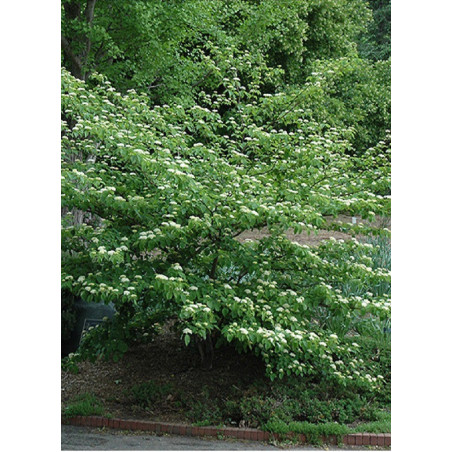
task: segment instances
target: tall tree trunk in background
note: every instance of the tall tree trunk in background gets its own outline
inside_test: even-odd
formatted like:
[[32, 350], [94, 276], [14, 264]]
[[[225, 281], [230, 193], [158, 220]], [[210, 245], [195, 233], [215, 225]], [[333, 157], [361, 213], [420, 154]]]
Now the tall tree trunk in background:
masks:
[[71, 73], [75, 77], [79, 79], [84, 80], [84, 72], [81, 60], [77, 55], [75, 55], [67, 38], [62, 35], [61, 38], [61, 45], [64, 52], [67, 58], [68, 63], [67, 68]]

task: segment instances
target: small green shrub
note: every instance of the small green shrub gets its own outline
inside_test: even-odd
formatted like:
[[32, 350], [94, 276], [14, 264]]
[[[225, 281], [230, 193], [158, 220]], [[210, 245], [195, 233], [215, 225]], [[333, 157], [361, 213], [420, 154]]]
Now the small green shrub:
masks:
[[61, 362], [61, 367], [62, 371], [67, 371], [73, 374], [78, 374], [79, 372], [79, 368], [77, 363], [79, 358], [72, 353], [62, 359]]
[[93, 362], [99, 357], [118, 362], [131, 346], [141, 344], [145, 344], [152, 341], [160, 328], [159, 320], [161, 320], [161, 316], [142, 312], [133, 314], [129, 313], [125, 306], [123, 306], [118, 309], [118, 315], [111, 319], [107, 319], [103, 322], [85, 333], [81, 342], [78, 352], [82, 360], [89, 360]]
[[195, 422], [195, 425], [215, 425], [221, 423], [223, 418], [221, 411], [214, 401], [206, 403], [202, 401], [198, 400], [190, 402], [190, 408], [187, 413], [187, 417], [192, 421], [190, 422]]
[[272, 433], [282, 434], [283, 435], [287, 434], [290, 430], [288, 424], [281, 420], [276, 418], [269, 421], [262, 427], [263, 429]]
[[210, 397], [208, 389], [205, 386], [196, 400], [192, 398], [184, 401], [189, 408], [187, 412], [187, 416], [189, 420], [199, 426], [206, 425], [216, 425], [223, 422], [224, 415], [222, 411], [224, 405], [218, 400]]
[[335, 435], [339, 437], [339, 441], [345, 434], [350, 433], [350, 429], [346, 426], [341, 424], [334, 423], [314, 424], [306, 422], [291, 422], [289, 425], [289, 430], [293, 432], [306, 435], [307, 441], [312, 444], [317, 444], [321, 443], [322, 436], [326, 436]]
[[153, 381], [149, 381], [138, 385], [134, 385], [130, 390], [130, 394], [132, 397], [135, 404], [145, 409], [151, 407], [155, 403], [163, 398], [173, 391], [173, 388], [171, 384], [166, 384], [160, 385]]
[[352, 428], [342, 424], [332, 422], [316, 424], [308, 422], [293, 422], [287, 423], [280, 419], [276, 418], [269, 420], [263, 427], [264, 430], [284, 436], [291, 432], [298, 434], [304, 434], [309, 444], [321, 444], [322, 438], [335, 435], [341, 443], [344, 435], [351, 433], [365, 432], [374, 433], [387, 433], [391, 431], [391, 416], [389, 412], [380, 411], [376, 416], [378, 420], [373, 422], [360, 424]]
[[[353, 337], [353, 341], [359, 344], [360, 358], [372, 362], [377, 374], [383, 376], [381, 387], [379, 391], [375, 393], [374, 400], [374, 406], [377, 406], [379, 402], [383, 406], [389, 406], [391, 399], [391, 334], [382, 331], [382, 326], [375, 325], [370, 328], [368, 324], [369, 329], [366, 334]], [[375, 420], [372, 417], [368, 420]]]
[[101, 403], [94, 395], [87, 393], [82, 394], [75, 399], [73, 403], [69, 404], [65, 409], [63, 414], [67, 417], [80, 416], [89, 416], [94, 415], [99, 416], [104, 414], [104, 408]]
[[200, 421], [194, 422], [192, 424], [195, 426], [210, 426], [211, 424], [212, 423], [208, 420], [204, 420]]
[[242, 421], [242, 412], [240, 406], [240, 401], [236, 400], [227, 400], [224, 402], [223, 413], [224, 419], [227, 423], [234, 424], [238, 424], [241, 419]]
[[249, 425], [256, 426], [262, 425], [269, 421], [273, 414], [278, 403], [273, 397], [265, 397], [260, 395], [244, 397], [243, 399], [239, 404], [239, 412], [240, 410], [239, 420], [245, 420]]

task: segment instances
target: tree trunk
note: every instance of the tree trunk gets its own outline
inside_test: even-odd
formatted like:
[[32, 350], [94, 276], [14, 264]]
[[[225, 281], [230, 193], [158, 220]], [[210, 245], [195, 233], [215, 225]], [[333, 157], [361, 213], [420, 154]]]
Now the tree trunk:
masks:
[[205, 339], [195, 338], [198, 350], [201, 360], [201, 366], [206, 369], [210, 371], [213, 367], [213, 363], [214, 351], [213, 345], [212, 338], [210, 333], [208, 333]]

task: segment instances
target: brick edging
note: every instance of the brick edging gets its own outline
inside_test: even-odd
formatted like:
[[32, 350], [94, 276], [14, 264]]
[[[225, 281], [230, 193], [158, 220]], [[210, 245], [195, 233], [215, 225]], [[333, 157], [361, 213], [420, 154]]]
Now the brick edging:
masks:
[[[147, 421], [126, 420], [117, 418], [110, 418], [95, 416], [77, 416], [69, 418], [62, 418], [62, 423], [72, 425], [98, 427], [138, 431], [146, 431], [156, 433], [164, 433], [188, 436], [214, 436], [221, 435], [225, 437], [240, 439], [259, 441], [268, 441], [271, 439], [279, 439], [280, 435], [256, 429], [247, 428], [217, 427], [210, 426], [200, 427], [182, 424]], [[344, 445], [370, 445], [387, 447], [391, 446], [391, 434], [355, 433], [342, 436], [342, 441]], [[301, 443], [307, 443], [306, 435], [291, 433], [286, 436], [296, 439]], [[331, 435], [322, 438], [325, 443], [338, 444], [338, 439], [336, 435]]]

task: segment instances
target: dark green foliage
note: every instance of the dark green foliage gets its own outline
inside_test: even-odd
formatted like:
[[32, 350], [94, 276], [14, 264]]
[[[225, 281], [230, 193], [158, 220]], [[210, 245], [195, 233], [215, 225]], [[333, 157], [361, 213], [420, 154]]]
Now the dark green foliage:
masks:
[[373, 19], [369, 25], [367, 32], [361, 34], [358, 40], [358, 47], [361, 57], [373, 60], [385, 60], [391, 57], [391, 0], [367, 0], [372, 10]]
[[[243, 424], [250, 427], [263, 428], [276, 433], [283, 433], [282, 430], [303, 433], [298, 427], [294, 429], [293, 425], [311, 425], [320, 433], [328, 431], [332, 434], [340, 434], [344, 429], [343, 425], [358, 423], [358, 431], [364, 431], [362, 425], [368, 425], [374, 431], [390, 431], [390, 414], [385, 411], [388, 401], [381, 402], [368, 398], [357, 390], [346, 390], [312, 381], [301, 382], [294, 379], [286, 379], [280, 382], [270, 383], [266, 380], [258, 380], [246, 390], [233, 390], [224, 397], [211, 394], [205, 386], [196, 397], [188, 396], [171, 384], [163, 384], [154, 380], [133, 387], [127, 394], [132, 405], [136, 405], [146, 410], [152, 410], [155, 405], [166, 406], [170, 394], [172, 406], [182, 408], [187, 420], [198, 425], [236, 425]], [[331, 426], [337, 426], [338, 432], [334, 433]]]
[[78, 364], [81, 360], [73, 354], [69, 354], [69, 355], [63, 358], [62, 357], [61, 366], [62, 371], [66, 371], [71, 373], [74, 374], [78, 374], [80, 370]]
[[355, 391], [343, 391], [322, 384], [308, 383], [298, 383], [293, 380], [288, 380], [278, 384], [274, 383], [268, 392], [262, 390], [262, 382], [260, 382], [255, 394], [244, 397], [239, 406], [239, 416], [252, 426], [262, 426], [275, 419], [288, 423], [294, 421], [303, 421], [317, 424], [319, 423], [336, 422], [344, 424], [351, 423], [358, 419], [367, 420], [376, 420], [377, 405], [369, 405], [369, 399]]
[[[212, 407], [216, 407], [215, 415], [208, 416], [212, 423], [217, 423], [221, 421], [237, 425], [243, 421], [247, 426], [260, 428], [264, 426], [288, 424], [292, 422], [301, 422], [313, 424], [351, 424], [365, 421], [378, 422], [382, 421], [381, 410], [386, 409], [389, 403], [389, 393], [382, 393], [376, 397], [370, 398], [362, 392], [358, 388], [347, 390], [311, 380], [301, 382], [294, 379], [286, 379], [280, 382], [257, 381], [239, 397], [231, 396], [227, 401], [203, 399], [201, 405], [211, 407], [205, 410], [212, 413]], [[380, 424], [375, 424], [374, 428], [382, 428]]]
[[374, 335], [372, 336], [363, 335], [353, 338], [360, 346], [360, 355], [374, 364], [376, 371], [383, 377], [381, 389], [375, 395], [375, 400], [383, 406], [389, 406], [391, 399], [391, 344], [390, 323], [383, 326], [377, 323], [377, 327], [371, 323], [366, 325], [361, 326], [361, 333], [366, 327], [370, 329], [366, 332]]
[[111, 359], [116, 362], [123, 356], [130, 346], [150, 342], [158, 331], [159, 327], [158, 321], [162, 319], [160, 315], [147, 312], [140, 312], [129, 314], [123, 312], [118, 314], [112, 319], [105, 320], [103, 323], [89, 330], [84, 336], [76, 356], [77, 360], [88, 359], [92, 361], [99, 358]]

